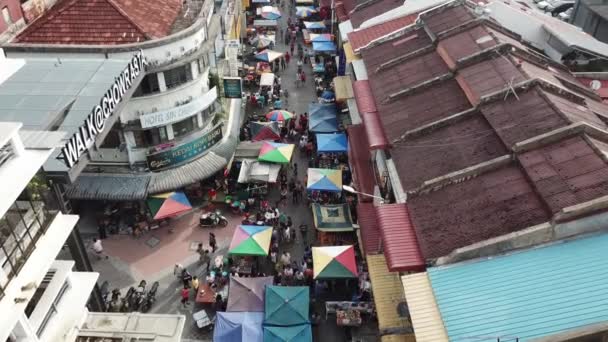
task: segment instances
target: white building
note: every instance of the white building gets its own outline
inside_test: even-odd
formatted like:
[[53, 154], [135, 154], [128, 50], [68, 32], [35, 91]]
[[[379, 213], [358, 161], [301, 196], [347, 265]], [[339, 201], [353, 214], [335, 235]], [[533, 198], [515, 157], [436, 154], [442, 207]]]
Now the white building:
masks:
[[74, 262], [55, 259], [78, 220], [77, 215], [64, 215], [48, 206], [43, 187], [33, 178], [52, 153], [55, 146], [64, 134], [56, 133], [27, 131], [21, 130], [22, 123], [0, 122], [0, 178], [2, 193], [0, 197], [0, 259], [2, 266], [0, 275], [0, 341], [74, 341], [78, 329], [83, 323], [87, 314], [86, 303], [99, 274], [94, 272], [73, 272]]
[[[140, 50], [147, 61], [144, 75], [133, 82], [133, 87], [124, 93], [103, 130], [80, 158], [81, 162], [71, 166], [55, 163], [45, 165], [45, 172], [65, 172], [75, 168], [73, 180], [80, 174], [80, 178], [67, 194], [73, 199], [110, 200], [137, 200], [150, 193], [169, 191], [201, 181], [223, 169], [228, 163], [236, 147], [237, 137], [232, 134], [235, 130], [227, 126], [229, 113], [219, 100], [217, 84], [210, 84], [210, 71], [214, 69], [217, 52], [222, 49], [224, 36], [234, 35], [240, 31], [240, 1], [227, 1], [221, 14], [216, 13], [214, 0], [174, 0], [128, 1], [60, 0], [54, 7], [18, 34], [12, 42], [3, 47], [8, 58], [23, 58], [33, 64], [41, 61], [61, 69], [68, 60], [99, 61], [100, 67], [117, 61], [127, 63]], [[64, 96], [51, 105], [57, 118], [63, 115], [74, 118], [64, 122], [70, 135], [78, 132], [78, 126], [83, 124], [88, 114], [74, 113], [81, 110], [91, 111], [122, 69], [114, 69], [96, 74], [109, 80], [105, 86], [86, 91], [59, 94]], [[66, 70], [59, 80], [41, 79], [37, 82], [73, 82], [77, 76]], [[44, 98], [38, 97], [30, 109], [39, 113], [47, 109]], [[127, 177], [133, 186], [117, 196], [116, 184], [123, 183]], [[9, 88], [28, 89], [22, 79], [9, 79]], [[74, 98], [83, 98], [87, 96], [92, 100], [77, 108], [72, 103]], [[0, 119], [11, 115], [17, 108], [0, 110]], [[53, 130], [54, 122], [48, 121], [36, 129]], [[88, 10], [92, 6], [104, 12], [99, 18]], [[5, 92], [0, 88], [0, 96], [15, 93], [10, 89]], [[75, 81], [94, 83], [95, 78]], [[24, 90], [22, 96], [34, 96]], [[116, 26], [105, 24], [109, 21], [115, 22]]]

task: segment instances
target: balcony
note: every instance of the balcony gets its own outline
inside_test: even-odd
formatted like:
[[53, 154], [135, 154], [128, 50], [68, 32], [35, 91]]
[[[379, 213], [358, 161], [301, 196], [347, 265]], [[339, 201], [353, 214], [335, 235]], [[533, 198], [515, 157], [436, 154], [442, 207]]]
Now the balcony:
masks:
[[[48, 190], [43, 186], [38, 185], [37, 178], [35, 178], [21, 195], [11, 206], [4, 216], [0, 220], [0, 261], [2, 265], [2, 271], [0, 271], [0, 299], [4, 294], [4, 290], [10, 282], [21, 270], [26, 261], [35, 248], [38, 239], [44, 234], [56, 215], [57, 211], [51, 211], [45, 199], [48, 198]], [[37, 184], [36, 186], [31, 186], [31, 184]]]

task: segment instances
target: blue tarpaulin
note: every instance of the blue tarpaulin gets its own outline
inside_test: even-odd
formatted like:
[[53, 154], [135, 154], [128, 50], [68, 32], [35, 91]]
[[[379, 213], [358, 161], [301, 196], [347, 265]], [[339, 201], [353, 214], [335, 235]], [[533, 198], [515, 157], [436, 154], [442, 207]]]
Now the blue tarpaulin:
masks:
[[275, 326], [264, 326], [264, 342], [312, 342], [312, 333], [310, 324], [300, 324], [302, 325], [297, 325], [285, 327]]
[[336, 134], [316, 134], [317, 148], [317, 152], [347, 152], [348, 144], [346, 135], [342, 133]]
[[313, 42], [313, 51], [318, 52], [336, 52], [337, 49], [335, 44], [332, 42]]
[[263, 334], [262, 325], [264, 318], [264, 312], [217, 312], [213, 338], [213, 342], [263, 342]]
[[338, 131], [338, 124], [336, 114], [337, 110], [335, 104], [321, 104], [313, 103], [309, 105], [309, 130], [314, 133], [330, 133]]

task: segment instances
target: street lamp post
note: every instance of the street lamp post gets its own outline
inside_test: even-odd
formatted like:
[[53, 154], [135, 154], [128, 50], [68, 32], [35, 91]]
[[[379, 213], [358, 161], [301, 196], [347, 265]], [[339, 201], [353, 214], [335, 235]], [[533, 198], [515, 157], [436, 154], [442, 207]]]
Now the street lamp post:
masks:
[[355, 194], [358, 194], [370, 197], [379, 199], [382, 204], [384, 203], [384, 198], [377, 196], [361, 192], [360, 192], [356, 190], [352, 187], [347, 185], [343, 185], [342, 188], [344, 191]]

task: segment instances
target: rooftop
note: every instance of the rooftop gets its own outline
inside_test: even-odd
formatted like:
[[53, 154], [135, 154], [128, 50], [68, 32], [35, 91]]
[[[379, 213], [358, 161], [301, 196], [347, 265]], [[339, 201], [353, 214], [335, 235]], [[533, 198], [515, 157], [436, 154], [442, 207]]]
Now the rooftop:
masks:
[[106, 341], [101, 338], [115, 338], [120, 337], [120, 341], [143, 340], [155, 342], [180, 342], [186, 319], [184, 315], [152, 314], [142, 314], [137, 312], [129, 313], [107, 313], [89, 312], [83, 326], [79, 331], [77, 342], [96, 341]]
[[[460, 340], [473, 336], [484, 336], [495, 341], [499, 335], [501, 340], [507, 337], [527, 341], [602, 322], [608, 321], [608, 315], [603, 304], [608, 301], [607, 274], [598, 270], [606, 269], [608, 261], [603, 257], [608, 247], [608, 235], [601, 235], [567, 242], [563, 242], [506, 255], [472, 262], [431, 268], [427, 271], [434, 294], [449, 340]], [[404, 281], [408, 287], [409, 279], [406, 275]], [[415, 330], [417, 320], [413, 318]]]
[[358, 28], [362, 23], [369, 19], [377, 16], [403, 5], [404, 1], [402, 0], [359, 0], [357, 5], [354, 9], [349, 16], [352, 24], [354, 28]]
[[373, 26], [355, 31], [348, 34], [348, 39], [352, 46], [352, 49], [356, 51], [370, 42], [376, 39], [403, 28], [412, 24], [415, 22], [418, 16], [417, 14], [411, 14], [398, 18]]
[[135, 43], [160, 38], [170, 34], [172, 26], [179, 14], [182, 6], [182, 0], [152, 0], [148, 1], [138, 0], [62, 0], [32, 23], [17, 36], [13, 43], [42, 44], [104, 45], [111, 45]]

